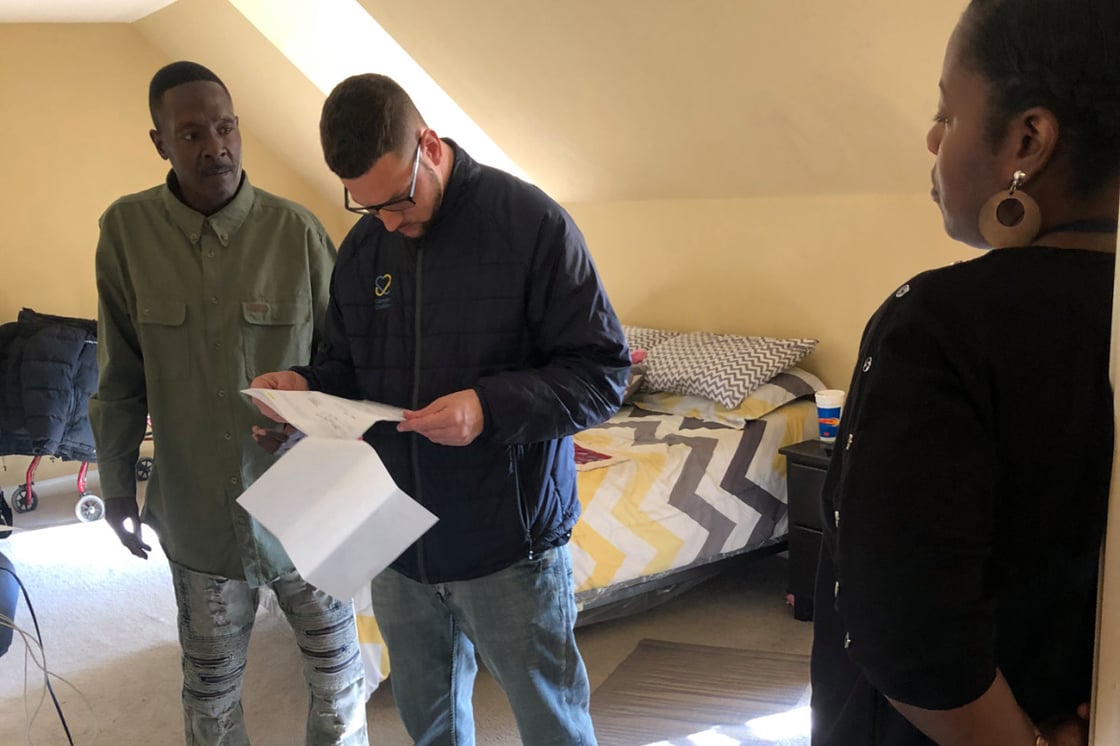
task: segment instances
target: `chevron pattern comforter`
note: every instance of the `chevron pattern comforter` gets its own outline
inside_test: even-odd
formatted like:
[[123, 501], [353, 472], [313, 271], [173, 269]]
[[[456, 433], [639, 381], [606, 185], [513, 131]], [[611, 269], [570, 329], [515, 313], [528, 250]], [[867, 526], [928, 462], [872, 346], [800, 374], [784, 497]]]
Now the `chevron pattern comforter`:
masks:
[[[738, 430], [687, 417], [648, 412], [627, 406], [605, 423], [576, 435], [576, 443], [605, 457], [599, 464], [585, 464], [577, 477], [583, 513], [570, 542], [578, 604], [582, 609], [611, 601], [611, 595], [636, 583], [754, 549], [787, 532], [786, 467], [778, 448], [816, 436], [816, 406], [808, 399], [784, 405]], [[373, 614], [368, 589], [355, 600], [362, 656], [366, 671], [367, 695], [389, 674], [389, 661]]]
[[583, 513], [573, 532], [571, 547], [577, 598], [581, 608], [607, 602], [611, 594], [637, 582], [754, 549], [787, 532], [786, 467], [778, 448], [816, 436], [816, 409], [811, 401], [794, 401], [737, 430], [682, 416], [651, 413], [626, 406], [606, 423], [576, 435], [578, 445], [611, 456], [607, 466], [579, 471], [578, 484]]

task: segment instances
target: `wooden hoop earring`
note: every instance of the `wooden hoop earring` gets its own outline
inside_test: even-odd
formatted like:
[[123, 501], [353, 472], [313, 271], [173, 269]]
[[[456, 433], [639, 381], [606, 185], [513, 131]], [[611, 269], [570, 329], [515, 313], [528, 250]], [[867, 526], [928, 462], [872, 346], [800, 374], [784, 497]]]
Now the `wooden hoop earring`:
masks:
[[1018, 170], [1014, 174], [1008, 191], [998, 193], [990, 198], [981, 209], [979, 219], [979, 230], [984, 240], [991, 248], [996, 249], [1029, 245], [1037, 236], [1041, 227], [1041, 213], [1037, 202], [1020, 188], [1027, 178], [1025, 172]]

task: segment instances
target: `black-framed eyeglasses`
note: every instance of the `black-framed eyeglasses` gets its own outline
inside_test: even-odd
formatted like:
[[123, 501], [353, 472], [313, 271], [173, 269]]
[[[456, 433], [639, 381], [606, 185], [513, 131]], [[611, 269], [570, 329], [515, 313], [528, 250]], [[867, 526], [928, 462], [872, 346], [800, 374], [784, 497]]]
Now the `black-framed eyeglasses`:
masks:
[[346, 210], [361, 215], [376, 215], [380, 212], [403, 212], [415, 204], [414, 196], [415, 194], [422, 143], [422, 137], [417, 145], [409, 191], [407, 196], [393, 199], [387, 202], [378, 205], [364, 206], [351, 202], [348, 189], [344, 186], [344, 205]]

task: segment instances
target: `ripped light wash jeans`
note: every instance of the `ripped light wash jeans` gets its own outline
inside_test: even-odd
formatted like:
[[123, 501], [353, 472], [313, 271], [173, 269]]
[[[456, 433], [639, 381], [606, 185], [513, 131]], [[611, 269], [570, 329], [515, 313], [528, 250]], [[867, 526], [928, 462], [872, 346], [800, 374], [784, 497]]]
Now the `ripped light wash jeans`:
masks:
[[[170, 562], [177, 604], [184, 681], [182, 693], [187, 746], [245, 746], [250, 743], [243, 719], [241, 688], [249, 641], [259, 601], [259, 591], [244, 581], [195, 572]], [[309, 710], [306, 731], [307, 746], [367, 746], [363, 672], [352, 601], [340, 601], [310, 585], [294, 572], [269, 583], [293, 631], [303, 659], [304, 675], [309, 689]]]

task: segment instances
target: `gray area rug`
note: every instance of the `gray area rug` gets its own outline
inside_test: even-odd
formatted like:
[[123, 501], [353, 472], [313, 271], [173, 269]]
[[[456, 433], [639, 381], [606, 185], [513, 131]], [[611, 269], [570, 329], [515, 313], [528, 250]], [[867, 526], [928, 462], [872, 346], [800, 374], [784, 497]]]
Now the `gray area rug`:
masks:
[[803, 746], [809, 744], [809, 661], [808, 656], [642, 639], [636, 648], [592, 695], [591, 708], [599, 743], [603, 746], [638, 746], [647, 744], [692, 746], [702, 743]]

